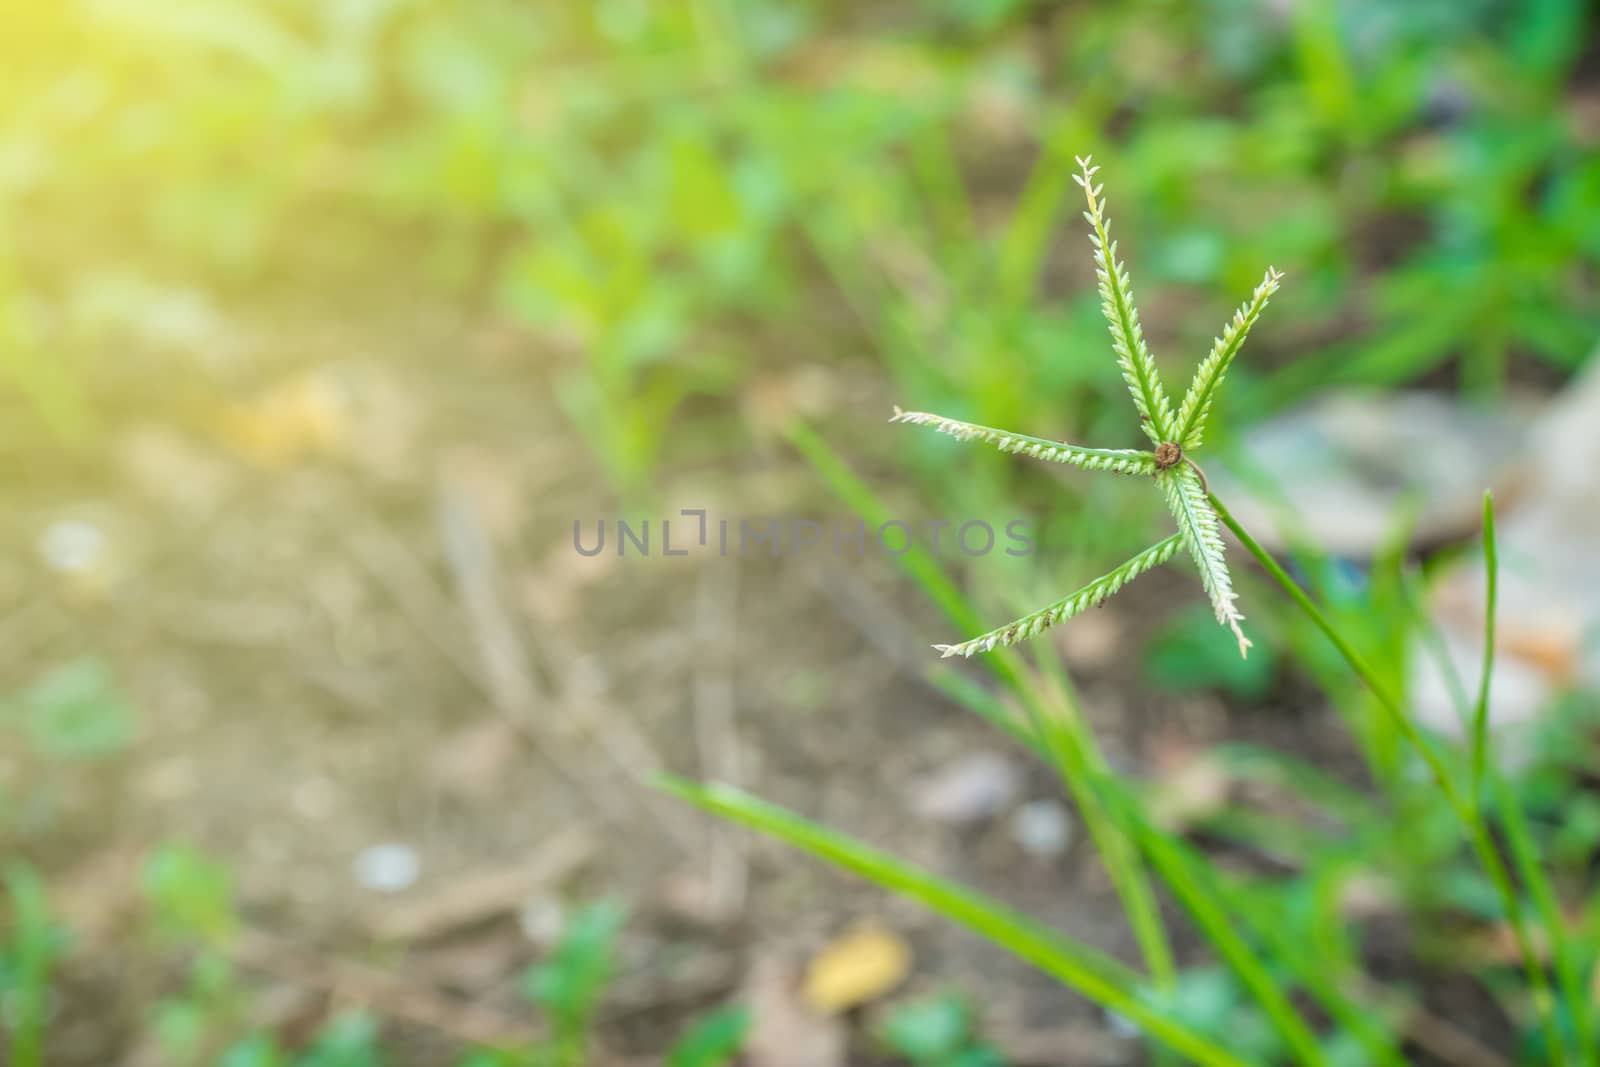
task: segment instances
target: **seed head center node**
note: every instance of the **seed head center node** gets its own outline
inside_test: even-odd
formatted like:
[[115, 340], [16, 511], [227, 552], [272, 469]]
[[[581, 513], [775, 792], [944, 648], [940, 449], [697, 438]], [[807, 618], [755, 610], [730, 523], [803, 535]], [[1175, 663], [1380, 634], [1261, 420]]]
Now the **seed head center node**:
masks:
[[1157, 469], [1166, 470], [1183, 461], [1185, 457], [1181, 448], [1178, 444], [1170, 441], [1163, 441], [1157, 447], [1154, 453]]

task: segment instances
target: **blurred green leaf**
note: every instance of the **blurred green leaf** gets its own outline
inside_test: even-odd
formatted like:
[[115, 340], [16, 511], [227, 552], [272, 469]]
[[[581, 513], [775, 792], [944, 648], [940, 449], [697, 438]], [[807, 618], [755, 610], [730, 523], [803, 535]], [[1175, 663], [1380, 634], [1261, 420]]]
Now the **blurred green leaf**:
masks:
[[320, 1033], [310, 1049], [294, 1060], [295, 1067], [382, 1067], [383, 1059], [378, 1045], [379, 1027], [375, 1018], [365, 1013], [356, 1012], [339, 1016]]
[[563, 1067], [574, 1067], [582, 1061], [595, 1010], [613, 974], [616, 941], [626, 916], [621, 904], [605, 900], [583, 906], [568, 922], [547, 960], [527, 971], [522, 984], [524, 993], [545, 1012], [552, 1026], [554, 1062]]
[[1183, 972], [1173, 993], [1172, 1010], [1176, 1016], [1199, 1031], [1227, 1041], [1229, 1047], [1240, 1054], [1267, 1062], [1276, 1062], [1284, 1051], [1282, 1042], [1265, 1016], [1251, 1001], [1237, 978], [1227, 970], [1219, 967], [1204, 967]]
[[42, 754], [61, 759], [86, 760], [105, 757], [126, 747], [134, 736], [136, 720], [135, 709], [115, 685], [104, 662], [86, 657], [57, 667], [23, 693], [21, 700], [26, 709], [31, 744]]
[[187, 1063], [200, 1050], [205, 1036], [209, 1031], [206, 1007], [200, 1003], [186, 999], [174, 999], [158, 1003], [154, 1018], [154, 1030], [158, 1044], [174, 1062]]
[[1277, 673], [1277, 654], [1272, 645], [1260, 641], [1248, 658], [1240, 658], [1230, 641], [1221, 640], [1210, 612], [1202, 606], [1182, 611], [1152, 639], [1144, 653], [1144, 670], [1152, 683], [1174, 691], [1189, 691], [1202, 688], [1216, 688], [1248, 700], [1258, 700], [1269, 692]]
[[942, 1060], [963, 1050], [971, 1037], [971, 1013], [965, 1001], [955, 995], [943, 995], [896, 1006], [885, 1019], [880, 1030], [880, 1037], [889, 1048], [919, 1065]]
[[670, 145], [670, 193], [667, 207], [675, 223], [683, 228], [685, 236], [695, 241], [728, 233], [740, 224], [741, 214], [734, 190], [721, 163], [708, 144], [699, 138], [680, 136]]
[[43, 1067], [45, 1030], [50, 1010], [49, 974], [53, 965], [66, 953], [67, 933], [53, 924], [49, 917], [44, 884], [31, 867], [15, 863], [7, 867], [4, 879], [9, 907], [9, 935], [0, 942], [0, 1019], [6, 1023], [0, 1033], [6, 1035], [10, 1067]]
[[161, 847], [146, 861], [142, 874], [142, 886], [159, 928], [167, 935], [182, 940], [196, 940], [213, 945], [225, 941], [235, 930], [237, 921], [232, 899], [232, 878], [226, 867], [185, 846], [170, 844]]
[[745, 1005], [732, 1005], [711, 1013], [695, 1021], [667, 1052], [665, 1063], [667, 1067], [724, 1067], [732, 1062], [742, 1047], [750, 1027], [752, 1015]]
[[286, 1061], [273, 1038], [262, 1033], [248, 1037], [234, 1043], [225, 1050], [218, 1062], [218, 1067], [284, 1067]]

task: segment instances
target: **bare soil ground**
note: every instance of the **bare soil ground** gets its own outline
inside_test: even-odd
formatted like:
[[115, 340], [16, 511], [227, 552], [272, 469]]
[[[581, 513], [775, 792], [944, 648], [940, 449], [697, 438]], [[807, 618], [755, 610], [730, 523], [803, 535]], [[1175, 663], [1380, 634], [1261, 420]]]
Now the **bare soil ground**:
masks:
[[[1019, 1064], [1137, 1063], [1139, 1050], [1101, 1015], [1029, 969], [909, 906], [772, 844], [711, 823], [648, 788], [657, 771], [727, 779], [994, 894], [1088, 942], [1134, 958], [1112, 891], [1081, 833], [1058, 858], [1028, 854], [1010, 830], [1017, 803], [1060, 795], [1056, 782], [924, 681], [932, 616], [886, 562], [580, 557], [571, 549], [571, 521], [616, 515], [618, 505], [553, 403], [544, 357], [485, 315], [416, 303], [403, 287], [355, 301], [332, 289], [235, 328], [271, 375], [222, 373], [212, 394], [150, 386], [147, 404], [114, 414], [103, 449], [68, 461], [39, 446], [0, 515], [0, 679], [15, 692], [51, 664], [89, 654], [106, 660], [140, 712], [137, 742], [104, 763], [65, 767], [10, 749], [0, 757], [4, 852], [29, 858], [54, 878], [56, 906], [79, 930], [50, 1044], [59, 1066], [153, 1063], [144, 1033], [151, 1003], [178, 980], [176, 961], [141, 934], [137, 864], [158, 841], [188, 841], [230, 866], [246, 928], [237, 960], [258, 994], [253, 1021], [305, 1035], [337, 1007], [367, 1005], [426, 1064], [467, 1038], [517, 1036], [533, 1024], [516, 979], [547, 941], [564, 904], [611, 894], [630, 906], [624, 968], [601, 1025], [610, 1061], [648, 1063], [684, 1019], [773, 975], [789, 976], [817, 946], [867, 918], [903, 934], [916, 952], [912, 987], [965, 990]], [[1147, 630], [1176, 575], [1155, 574], [1096, 617], [1071, 652], [1087, 711], [1117, 765], [1155, 776], [1220, 737], [1253, 737], [1336, 763], [1349, 755], [1320, 701], [1287, 682], [1261, 706], [1230, 710], [1208, 695], [1175, 698], [1143, 689], [1105, 635]], [[797, 458], [774, 446], [727, 469], [666, 470], [659, 507], [837, 513]], [[968, 753], [992, 748], [1024, 769], [1021, 790], [1002, 813], [953, 827], [916, 814], [915, 784]], [[44, 531], [67, 518], [89, 520], [107, 536], [102, 556], [85, 573], [52, 572], [37, 549]], [[421, 860], [416, 884], [396, 895], [365, 889], [352, 870], [363, 850], [386, 841], [406, 844]], [[858, 1062], [875, 1062], [860, 1025], [854, 1029]]]

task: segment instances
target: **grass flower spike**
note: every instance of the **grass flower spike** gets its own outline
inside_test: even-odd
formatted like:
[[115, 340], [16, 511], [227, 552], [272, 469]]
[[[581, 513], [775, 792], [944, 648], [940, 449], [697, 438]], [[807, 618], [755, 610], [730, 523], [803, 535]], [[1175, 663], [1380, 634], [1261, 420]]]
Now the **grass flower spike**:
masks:
[[1100, 197], [1103, 187], [1092, 184], [1098, 168], [1091, 166], [1088, 158], [1078, 158], [1082, 174], [1073, 177], [1084, 190], [1088, 206], [1083, 216], [1092, 226], [1091, 239], [1103, 312], [1110, 328], [1114, 351], [1140, 417], [1141, 427], [1154, 444], [1170, 439], [1171, 410], [1152, 355], [1144, 341], [1130, 282], [1123, 264], [1116, 259], [1117, 244], [1109, 238], [1110, 220], [1105, 215]]
[[1182, 448], [1191, 450], [1200, 446], [1212, 399], [1221, 384], [1234, 357], [1242, 346], [1246, 335], [1278, 287], [1283, 275], [1269, 266], [1265, 276], [1248, 301], [1240, 306], [1220, 337], [1214, 340], [1212, 350], [1200, 365], [1179, 410], [1173, 438]]
[[1003, 452], [1022, 454], [1049, 461], [1066, 463], [1087, 469], [1132, 474], [1155, 474], [1158, 469], [1156, 454], [1146, 451], [1126, 449], [1116, 450], [1088, 448], [1021, 435], [921, 412], [904, 412], [897, 407], [890, 421], [930, 426], [962, 441], [978, 440], [993, 444]]
[[1098, 168], [1082, 157], [1076, 180], [1085, 194], [1103, 312], [1109, 327], [1114, 351], [1143, 429], [1155, 449], [1097, 449], [1037, 438], [926, 413], [896, 410], [891, 421], [926, 425], [964, 441], [979, 440], [1005, 451], [1096, 470], [1152, 477], [1160, 487], [1179, 531], [1056, 603], [961, 644], [935, 646], [945, 656], [966, 656], [1018, 643], [1105, 601], [1130, 580], [1172, 558], [1183, 547], [1194, 561], [1218, 622], [1231, 628], [1243, 657], [1251, 644], [1242, 631], [1215, 510], [1203, 473], [1188, 453], [1201, 446], [1215, 396], [1248, 333], [1280, 283], [1283, 275], [1271, 267], [1250, 298], [1241, 305], [1198, 367], [1189, 389], [1174, 413], [1143, 335], [1126, 266], [1119, 261], [1101, 195], [1103, 187], [1093, 183]]

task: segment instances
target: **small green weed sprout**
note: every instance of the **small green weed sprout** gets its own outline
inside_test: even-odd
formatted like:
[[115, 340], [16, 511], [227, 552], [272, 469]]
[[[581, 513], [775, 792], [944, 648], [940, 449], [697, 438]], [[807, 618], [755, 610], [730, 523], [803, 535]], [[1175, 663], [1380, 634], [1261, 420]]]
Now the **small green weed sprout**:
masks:
[[983, 1042], [977, 1033], [971, 1006], [961, 997], [951, 994], [941, 994], [899, 1005], [884, 1018], [878, 1029], [879, 1040], [891, 1051], [904, 1058], [911, 1067], [1003, 1067], [1004, 1061], [998, 1052]]
[[48, 912], [44, 883], [31, 867], [15, 862], [3, 872], [4, 898], [10, 905], [10, 930], [0, 929], [0, 1034], [7, 1034], [3, 1047], [12, 1067], [43, 1067], [45, 1026], [51, 1009], [50, 971], [56, 962], [64, 955], [68, 946], [67, 932], [52, 921]]
[[1174, 413], [1143, 334], [1128, 272], [1118, 256], [1095, 175], [1098, 170], [1086, 156], [1077, 158], [1081, 173], [1073, 177], [1084, 190], [1102, 306], [1122, 375], [1153, 450], [1088, 448], [991, 428], [923, 412], [896, 411], [891, 421], [927, 425], [961, 440], [982, 440], [1006, 451], [1095, 470], [1154, 477], [1178, 526], [1178, 533], [1150, 547], [1070, 595], [1042, 609], [960, 644], [934, 646], [946, 657], [963, 656], [1016, 644], [1107, 600], [1131, 580], [1171, 559], [1182, 546], [1194, 560], [1218, 621], [1232, 629], [1243, 657], [1252, 645], [1239, 626], [1244, 616], [1239, 612], [1204, 474], [1189, 454], [1202, 445], [1214, 398], [1250, 329], [1279, 285], [1283, 275], [1269, 266], [1259, 287], [1237, 310], [1196, 371], [1191, 385]]
[[[141, 876], [152, 932], [161, 945], [182, 951], [189, 957], [183, 986], [154, 1005], [147, 1022], [147, 1041], [170, 1067], [211, 1064], [221, 1067], [381, 1067], [401, 1045], [386, 1040], [385, 1018], [362, 1010], [340, 1010], [297, 1049], [256, 1021], [251, 986], [228, 949], [244, 928], [233, 902], [231, 872], [217, 860], [184, 845], [165, 844], [148, 858]], [[596, 1051], [598, 1011], [617, 968], [617, 948], [626, 912], [616, 901], [602, 900], [577, 909], [545, 960], [524, 974], [523, 992], [544, 1014], [543, 1035], [523, 1043], [464, 1049], [452, 1067], [587, 1067], [606, 1058]], [[54, 920], [47, 906], [45, 881], [31, 868], [17, 861], [0, 870], [0, 1063], [13, 1067], [45, 1067], [49, 1024], [62, 995], [52, 984], [53, 971], [72, 945], [71, 931]], [[733, 1001], [691, 1018], [664, 1053], [664, 1067], [726, 1067], [739, 1056], [752, 1022], [748, 1007]]]
[[539, 1062], [554, 1067], [578, 1067], [585, 1062], [592, 1035], [594, 1013], [614, 971], [617, 939], [626, 915], [615, 901], [599, 901], [580, 910], [566, 926], [549, 959], [529, 971], [523, 980], [524, 993], [546, 1013], [551, 1032], [550, 1043]]
[[665, 1067], [724, 1067], [733, 1061], [742, 1048], [751, 1026], [752, 1018], [749, 1008], [741, 1004], [734, 1004], [717, 1009], [695, 1020], [666, 1052]]

